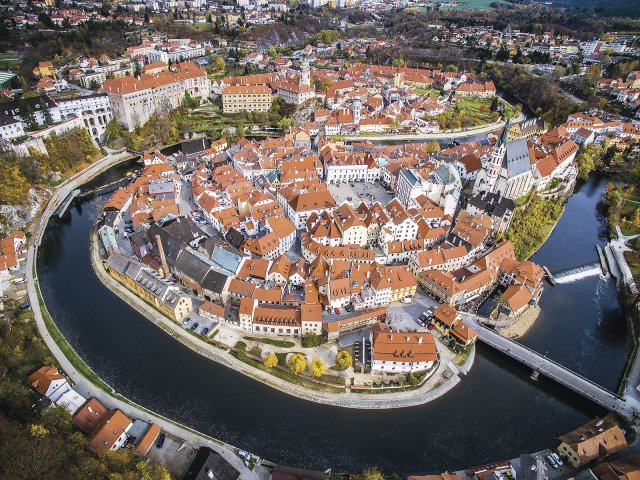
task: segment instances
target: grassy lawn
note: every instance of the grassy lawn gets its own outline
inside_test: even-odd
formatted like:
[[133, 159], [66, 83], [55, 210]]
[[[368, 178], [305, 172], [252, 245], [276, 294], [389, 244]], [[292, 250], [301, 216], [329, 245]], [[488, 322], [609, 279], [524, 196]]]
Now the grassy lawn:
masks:
[[280, 379], [312, 390], [336, 393], [344, 393], [343, 389], [335, 387], [323, 385], [310, 380], [286, 370], [286, 363], [284, 360], [287, 354], [277, 354], [279, 361], [279, 365], [285, 365], [285, 369], [274, 368], [270, 369], [264, 366], [264, 364], [254, 359], [241, 354], [237, 352], [231, 352], [232, 355], [243, 362], [270, 374]]
[[187, 23], [188, 27], [195, 31], [201, 32], [204, 31], [212, 31], [212, 33], [214, 29], [214, 25], [211, 23], [205, 22], [203, 23]]
[[462, 366], [467, 360], [470, 354], [473, 347], [473, 345], [469, 345], [466, 349], [457, 355], [454, 359], [454, 363], [459, 366]]
[[250, 341], [271, 345], [278, 347], [285, 348], [290, 348], [295, 347], [295, 343], [290, 341], [273, 339], [269, 338], [264, 338], [245, 336], [244, 339]]
[[634, 279], [636, 284], [640, 284], [640, 254], [635, 251], [624, 252], [625, 258], [629, 266]]
[[415, 93], [419, 95], [433, 97], [439, 97], [440, 93], [438, 90], [432, 89], [426, 89], [415, 87], [412, 88]]

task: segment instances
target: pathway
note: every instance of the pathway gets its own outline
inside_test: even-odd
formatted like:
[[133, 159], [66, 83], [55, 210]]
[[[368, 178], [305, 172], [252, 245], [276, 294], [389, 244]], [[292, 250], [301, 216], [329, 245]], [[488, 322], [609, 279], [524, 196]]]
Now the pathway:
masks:
[[[400, 141], [409, 140], [442, 140], [462, 138], [489, 133], [504, 127], [506, 121], [501, 121], [469, 129], [449, 130], [436, 133], [420, 133], [398, 134], [362, 135], [350, 135], [342, 137], [347, 141], [379, 141], [396, 140]], [[519, 113], [518, 117], [514, 118], [512, 123], [517, 123], [526, 119], [525, 114]]]
[[36, 291], [35, 264], [37, 257], [37, 250], [49, 218], [68, 193], [98, 174], [127, 158], [127, 153], [113, 156], [109, 155], [98, 161], [79, 174], [66, 181], [53, 194], [42, 213], [31, 227], [32, 235], [27, 255], [26, 275], [28, 295], [38, 330], [45, 343], [78, 392], [85, 397], [95, 397], [108, 408], [118, 408], [129, 416], [157, 423], [169, 435], [183, 440], [195, 448], [201, 445], [208, 446], [223, 455], [245, 478], [253, 480], [264, 480], [269, 478], [266, 467], [256, 467], [252, 472], [247, 468], [231, 447], [221, 445], [214, 440], [164, 417], [151, 412], [133, 403], [115, 397], [96, 386], [75, 368], [49, 333], [45, 323]]

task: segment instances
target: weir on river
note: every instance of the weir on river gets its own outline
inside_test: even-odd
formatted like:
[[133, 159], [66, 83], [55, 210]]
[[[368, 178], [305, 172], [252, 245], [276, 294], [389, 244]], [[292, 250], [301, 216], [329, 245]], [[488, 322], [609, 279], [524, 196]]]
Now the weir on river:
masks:
[[594, 263], [574, 268], [553, 274], [554, 279], [556, 284], [568, 283], [580, 280], [589, 277], [599, 275], [603, 275], [603, 272], [600, 263]]

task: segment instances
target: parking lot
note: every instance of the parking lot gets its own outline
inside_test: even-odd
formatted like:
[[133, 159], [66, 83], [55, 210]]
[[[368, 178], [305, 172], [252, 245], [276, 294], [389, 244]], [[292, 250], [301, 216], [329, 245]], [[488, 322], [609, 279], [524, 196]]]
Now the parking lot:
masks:
[[346, 201], [355, 206], [359, 205], [363, 200], [368, 206], [378, 201], [383, 205], [385, 205], [394, 198], [393, 194], [389, 194], [385, 188], [378, 182], [373, 183], [355, 182], [353, 184], [343, 183], [339, 185], [328, 185], [329, 190], [338, 205]]
[[215, 323], [213, 320], [203, 317], [197, 314], [196, 300], [194, 298], [194, 310], [182, 320], [182, 324], [183, 328], [190, 330], [199, 335], [204, 336], [209, 336], [212, 334]]
[[410, 304], [397, 303], [389, 306], [389, 317], [393, 325], [405, 330], [412, 331], [416, 329], [421, 330], [425, 330], [425, 328], [418, 324], [416, 321], [423, 312], [429, 308], [436, 309], [440, 304], [438, 301], [427, 295], [418, 288], [415, 298]]

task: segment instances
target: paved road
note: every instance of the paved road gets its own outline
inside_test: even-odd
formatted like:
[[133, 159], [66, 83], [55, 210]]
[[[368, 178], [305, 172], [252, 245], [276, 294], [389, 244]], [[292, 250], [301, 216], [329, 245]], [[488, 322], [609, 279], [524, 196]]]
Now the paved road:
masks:
[[502, 336], [480, 324], [478, 315], [462, 314], [464, 319], [478, 332], [478, 339], [484, 343], [500, 351], [559, 383], [600, 405], [608, 409], [632, 418], [640, 409], [640, 402], [635, 398], [626, 397], [621, 399], [614, 394], [563, 366], [543, 356], [519, 343]]
[[[441, 140], [454, 139], [484, 134], [487, 134], [501, 128], [505, 125], [506, 121], [501, 121], [479, 127], [466, 130], [454, 131], [445, 131], [436, 133], [420, 134], [416, 133], [408, 134], [357, 135], [343, 137], [348, 141], [374, 141], [397, 140]], [[522, 121], [526, 118], [524, 114], [520, 113], [513, 121], [514, 124]]]
[[36, 291], [35, 279], [33, 275], [38, 246], [47, 224], [48, 219], [59, 203], [65, 199], [69, 192], [99, 173], [125, 159], [129, 155], [123, 154], [114, 156], [110, 155], [98, 161], [79, 174], [64, 182], [59, 189], [55, 191], [41, 214], [31, 228], [32, 236], [27, 256], [26, 273], [28, 294], [39, 333], [65, 373], [73, 383], [76, 390], [85, 397], [95, 397], [110, 409], [118, 408], [130, 416], [157, 423], [162, 430], [173, 436], [181, 439], [195, 447], [203, 445], [208, 446], [222, 454], [245, 478], [253, 480], [264, 480], [270, 477], [265, 467], [256, 467], [252, 472], [247, 468], [231, 446], [224, 446], [203, 435], [135, 405], [119, 399], [95, 386], [74, 367], [50, 335], [45, 324]]
[[[314, 391], [291, 383], [269, 374], [260, 369], [251, 366], [222, 351], [213, 345], [191, 335], [181, 326], [162, 315], [113, 279], [104, 270], [99, 259], [94, 257], [93, 261], [99, 278], [105, 285], [140, 313], [173, 337], [204, 357], [237, 371], [278, 390], [308, 401], [347, 408], [362, 409], [378, 409], [401, 408], [425, 404], [443, 395], [456, 385], [460, 378], [455, 376], [434, 390], [422, 387], [414, 390], [387, 393], [379, 395], [374, 395], [354, 393], [337, 393]], [[441, 365], [435, 376], [441, 375], [446, 365]]]

